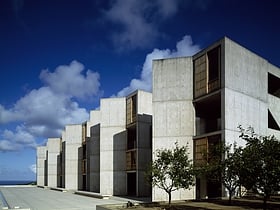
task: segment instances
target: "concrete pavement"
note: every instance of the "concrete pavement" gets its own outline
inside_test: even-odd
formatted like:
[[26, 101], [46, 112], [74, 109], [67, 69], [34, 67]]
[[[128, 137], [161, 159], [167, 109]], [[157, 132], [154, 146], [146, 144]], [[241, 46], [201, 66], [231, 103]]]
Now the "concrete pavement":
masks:
[[83, 196], [74, 194], [70, 192], [62, 192], [51, 190], [47, 188], [41, 188], [24, 186], [12, 187], [1, 187], [0, 185], [0, 190], [8, 204], [10, 209], [19, 208], [19, 209], [42, 210], [48, 210], [52, 209], [63, 210], [74, 210], [78, 209], [89, 210], [96, 210], [96, 205], [113, 204], [123, 204], [127, 203], [130, 199], [112, 197], [108, 199], [101, 199]]

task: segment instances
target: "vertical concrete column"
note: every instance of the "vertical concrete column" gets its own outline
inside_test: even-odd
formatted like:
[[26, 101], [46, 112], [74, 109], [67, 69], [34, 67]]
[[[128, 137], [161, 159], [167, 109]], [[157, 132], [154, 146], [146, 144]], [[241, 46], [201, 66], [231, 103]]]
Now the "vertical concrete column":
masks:
[[[116, 176], [118, 174], [114, 174], [114, 164], [121, 164], [117, 161], [124, 161], [126, 160], [114, 160], [114, 157], [118, 157], [117, 150], [114, 150], [114, 139], [118, 136], [123, 132], [125, 132], [125, 117], [126, 103], [125, 98], [111, 98], [107, 99], [101, 99], [101, 104], [100, 109], [101, 113], [100, 136], [100, 193], [104, 195], [114, 195], [114, 183], [118, 183], [117, 184], [119, 188], [125, 186], [125, 171], [124, 171]], [[119, 156], [122, 157], [123, 150]]]
[[40, 186], [44, 186], [45, 184], [45, 164], [47, 156], [47, 147], [45, 146], [41, 146], [37, 147], [37, 185]]
[[51, 187], [57, 187], [58, 179], [58, 170], [57, 172], [58, 166], [58, 157], [60, 153], [61, 147], [61, 139], [59, 138], [49, 138], [47, 143], [48, 155], [48, 186]]
[[86, 124], [88, 125], [87, 131], [89, 137], [87, 143], [87, 163], [88, 179], [87, 177], [89, 187], [89, 191], [95, 192], [99, 193], [100, 191], [100, 123], [101, 113], [99, 110], [95, 110], [90, 112], [90, 123]]
[[[179, 145], [188, 145], [190, 156], [189, 154], [190, 159], [193, 159], [193, 140], [192, 138], [194, 134], [194, 108], [192, 103], [193, 97], [193, 66], [192, 57], [183, 57], [179, 58], [157, 60], [153, 62], [153, 149], [154, 155], [156, 150], [166, 148], [174, 148], [177, 141]], [[172, 199], [176, 200], [189, 199], [193, 199], [195, 196], [195, 190], [194, 188], [190, 190], [178, 190], [172, 193]], [[152, 197], [153, 201], [168, 200], [167, 194], [162, 190], [153, 187]]]
[[81, 162], [81, 158], [79, 156], [78, 151], [79, 149], [82, 145], [82, 126], [81, 124], [79, 125], [66, 125], [65, 130], [65, 188], [69, 190], [78, 190], [78, 182], [79, 184], [78, 176], [81, 171], [79, 171], [79, 163]]

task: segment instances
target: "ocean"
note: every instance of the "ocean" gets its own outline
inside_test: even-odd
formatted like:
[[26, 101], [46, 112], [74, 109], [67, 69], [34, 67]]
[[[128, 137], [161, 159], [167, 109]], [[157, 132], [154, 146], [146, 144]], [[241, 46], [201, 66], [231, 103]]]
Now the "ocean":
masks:
[[0, 180], [0, 185], [23, 185], [32, 183], [35, 181], [31, 181], [29, 180], [30, 181], [25, 180]]

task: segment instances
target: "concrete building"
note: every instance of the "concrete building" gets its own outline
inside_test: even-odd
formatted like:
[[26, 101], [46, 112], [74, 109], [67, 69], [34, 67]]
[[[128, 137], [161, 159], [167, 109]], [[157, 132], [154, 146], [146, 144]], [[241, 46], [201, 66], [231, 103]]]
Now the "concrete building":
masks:
[[[101, 99], [100, 110], [91, 111], [89, 121], [78, 125], [67, 125], [63, 131], [60, 139], [49, 139], [46, 147], [37, 147], [37, 185], [54, 186], [56, 182], [58, 187], [74, 190], [84, 190], [109, 195], [151, 196], [153, 201], [168, 200], [167, 194], [156, 187], [152, 189], [146, 182], [144, 176], [147, 166], [152, 160], [156, 150], [175, 147], [175, 141], [180, 145], [189, 145], [189, 156], [197, 165], [203, 161], [202, 152], [208, 151], [219, 142], [245, 144], [239, 138], [239, 125], [245, 127], [252, 126], [256, 133], [264, 135], [274, 134], [280, 140], [280, 69], [254, 53], [225, 37], [192, 56], [157, 60], [153, 61], [153, 94], [142, 91], [135, 91], [126, 97]], [[182, 200], [200, 198], [222, 197], [226, 194], [220, 180], [209, 180], [205, 177], [196, 177], [196, 185], [189, 190], [179, 190], [172, 193], [172, 200]]]
[[[280, 73], [279, 69], [264, 59], [227, 38], [223, 38], [212, 45], [191, 57], [176, 58], [159, 60], [154, 61], [153, 66], [153, 150], [172, 147], [176, 141], [180, 144], [188, 144], [190, 151], [190, 157], [198, 164], [202, 159], [202, 151], [209, 151], [210, 147], [220, 142], [244, 144], [239, 138], [240, 133], [238, 128], [239, 124], [245, 127], [252, 126], [256, 132], [263, 135], [272, 134], [279, 138], [280, 116]], [[208, 180], [204, 177], [197, 177], [195, 187], [188, 191], [179, 191], [171, 196], [175, 199], [222, 197], [225, 193], [220, 181]], [[153, 192], [153, 200], [166, 200], [165, 193], [155, 188]]]
[[36, 167], [37, 181], [37, 185], [40, 186], [46, 186], [47, 184], [47, 147], [45, 146], [40, 146], [38, 147], [37, 148], [37, 156]]
[[48, 182], [47, 182], [49, 187], [57, 187], [59, 183], [58, 164], [58, 155], [60, 154], [61, 148], [60, 149], [61, 143], [61, 139], [59, 138], [49, 138], [47, 142], [47, 171], [48, 177], [47, 175]]
[[144, 174], [148, 165], [151, 161], [151, 151], [152, 137], [151, 133], [152, 115], [152, 94], [142, 91], [136, 91], [126, 97], [101, 99], [100, 106], [100, 110], [91, 111], [89, 121], [76, 125], [66, 125], [64, 130], [60, 138], [48, 139], [46, 149], [46, 157], [42, 155], [42, 148], [38, 147], [37, 156], [38, 162], [45, 160], [47, 175], [42, 175], [43, 172], [38, 173], [38, 180], [48, 176], [48, 182], [44, 182], [40, 181], [43, 186], [64, 188], [68, 190], [79, 190], [95, 192], [104, 195], [124, 195], [145, 196], [150, 195], [151, 187], [145, 184], [145, 178]]

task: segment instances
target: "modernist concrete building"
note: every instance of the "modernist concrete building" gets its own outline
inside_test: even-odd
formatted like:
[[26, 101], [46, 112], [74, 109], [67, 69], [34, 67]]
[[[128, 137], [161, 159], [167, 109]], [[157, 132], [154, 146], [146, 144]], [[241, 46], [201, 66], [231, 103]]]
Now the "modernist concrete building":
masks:
[[[252, 126], [256, 133], [264, 135], [272, 134], [280, 139], [280, 70], [264, 59], [227, 38], [223, 38], [212, 45], [191, 57], [176, 58], [157, 60], [153, 62], [153, 150], [172, 147], [176, 141], [180, 144], [188, 144], [190, 149], [190, 157], [197, 163], [202, 160], [202, 151], [208, 151], [211, 146], [219, 142], [245, 144], [239, 138], [239, 124], [244, 127]], [[173, 199], [203, 198], [218, 197], [225, 195], [220, 181], [209, 181], [204, 177], [197, 177], [195, 187], [188, 191], [179, 191], [173, 194]], [[153, 189], [153, 200], [166, 200], [166, 194], [158, 189]]]
[[[37, 174], [38, 184], [43, 186], [64, 188], [68, 190], [79, 190], [95, 192], [104, 195], [122, 195], [149, 196], [151, 192], [151, 187], [145, 183], [145, 178], [144, 174], [152, 158], [151, 154], [152, 148], [152, 94], [144, 91], [136, 91], [126, 97], [101, 99], [100, 104], [100, 110], [91, 111], [89, 121], [76, 125], [67, 125], [62, 133], [61, 138], [48, 139], [47, 146], [37, 148]], [[47, 181], [43, 180], [47, 177]]]
[[[252, 126], [256, 133], [264, 135], [273, 134], [280, 140], [280, 69], [254, 53], [225, 37], [192, 56], [157, 60], [153, 61], [153, 94], [142, 91], [137, 91], [125, 97], [101, 99], [100, 110], [91, 111], [89, 121], [79, 125], [67, 125], [60, 139], [50, 139], [46, 147], [37, 147], [37, 185], [54, 186], [56, 181], [58, 187], [75, 190], [84, 190], [99, 193], [103, 195], [120, 195], [151, 196], [153, 201], [168, 200], [167, 193], [157, 188], [152, 188], [146, 184], [144, 174], [146, 169], [157, 149], [173, 148], [176, 141], [180, 145], [188, 145], [190, 158], [197, 164], [202, 163], [202, 151], [207, 151], [214, 145], [220, 142], [244, 144], [239, 138], [239, 125], [245, 127]], [[225, 192], [220, 181], [209, 180], [205, 177], [196, 177], [196, 185], [189, 190], [179, 190], [172, 193], [172, 199], [177, 200], [218, 197], [224, 196]], [[55, 156], [57, 156], [57, 169], [55, 169]]]

